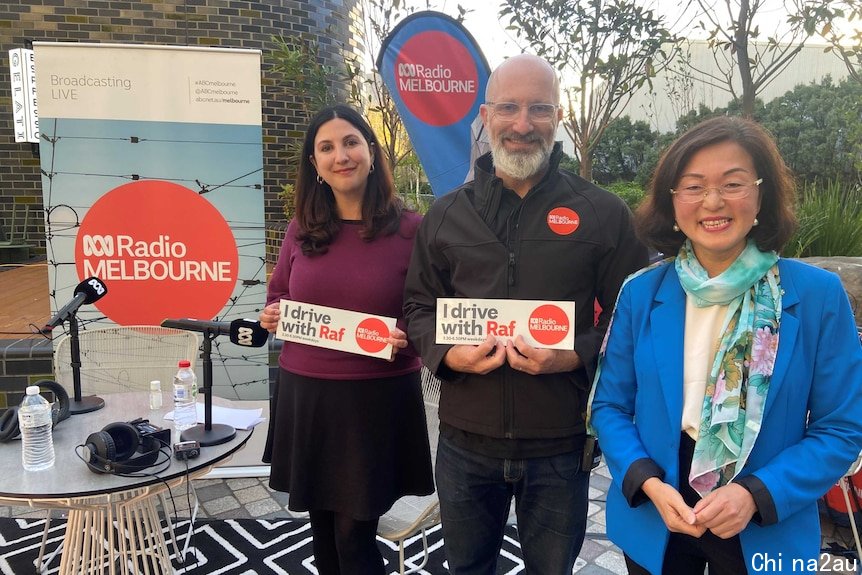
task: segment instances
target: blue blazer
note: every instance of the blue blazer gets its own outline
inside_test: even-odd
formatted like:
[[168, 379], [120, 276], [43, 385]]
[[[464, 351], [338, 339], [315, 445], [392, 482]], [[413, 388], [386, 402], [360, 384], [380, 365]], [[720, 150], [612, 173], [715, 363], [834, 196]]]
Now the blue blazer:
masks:
[[[750, 523], [739, 536], [750, 573], [815, 573], [821, 538], [816, 501], [843, 475], [862, 449], [862, 350], [847, 296], [836, 274], [793, 260], [779, 259], [780, 283], [783, 293], [777, 357], [766, 402], [761, 431], [740, 477], [752, 474], [764, 484], [776, 510], [771, 524]], [[678, 488], [680, 481], [678, 463], [683, 397], [683, 348], [686, 298], [673, 264], [655, 268], [628, 282], [622, 289], [608, 337], [607, 348], [592, 407], [592, 418], [613, 479], [607, 498], [608, 536], [629, 556], [652, 573], [660, 574], [669, 532], [651, 501], [626, 500], [622, 487], [632, 462], [650, 457], [665, 473], [664, 481]]]

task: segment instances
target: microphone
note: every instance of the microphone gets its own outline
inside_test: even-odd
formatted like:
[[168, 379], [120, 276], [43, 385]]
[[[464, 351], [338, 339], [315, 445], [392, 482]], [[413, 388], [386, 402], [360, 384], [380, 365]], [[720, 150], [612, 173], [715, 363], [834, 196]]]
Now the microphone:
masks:
[[72, 300], [60, 309], [45, 325], [41, 330], [42, 333], [49, 333], [56, 327], [61, 324], [77, 311], [80, 306], [93, 303], [103, 297], [107, 292], [107, 287], [102, 281], [95, 277], [91, 277], [86, 279], [76, 286]]
[[236, 319], [230, 322], [221, 322], [200, 320], [189, 318], [181, 319], [166, 319], [161, 322], [162, 327], [172, 328], [209, 334], [213, 337], [227, 335], [232, 343], [245, 347], [260, 347], [266, 344], [268, 340], [269, 332], [261, 326], [259, 322], [246, 319]]

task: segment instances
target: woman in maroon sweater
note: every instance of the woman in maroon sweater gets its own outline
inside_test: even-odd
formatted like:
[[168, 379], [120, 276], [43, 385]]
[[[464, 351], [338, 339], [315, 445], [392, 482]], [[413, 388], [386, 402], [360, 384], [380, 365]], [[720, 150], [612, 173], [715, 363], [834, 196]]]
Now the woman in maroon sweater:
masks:
[[316, 569], [321, 574], [384, 574], [383, 560], [375, 540], [378, 519], [403, 494], [424, 495], [434, 491], [419, 374], [420, 360], [407, 342], [402, 314], [403, 286], [419, 215], [404, 210], [375, 134], [361, 116], [350, 107], [339, 105], [323, 109], [311, 122], [305, 136], [296, 186], [296, 216], [287, 229], [279, 258], [268, 285], [267, 305], [260, 315], [261, 325], [274, 332], [279, 318], [278, 300], [285, 299], [398, 318], [398, 328], [389, 337], [394, 350], [390, 361], [285, 341], [279, 359], [279, 379], [273, 394], [270, 427], [263, 461], [271, 462], [270, 487], [289, 493], [289, 509], [310, 513]]

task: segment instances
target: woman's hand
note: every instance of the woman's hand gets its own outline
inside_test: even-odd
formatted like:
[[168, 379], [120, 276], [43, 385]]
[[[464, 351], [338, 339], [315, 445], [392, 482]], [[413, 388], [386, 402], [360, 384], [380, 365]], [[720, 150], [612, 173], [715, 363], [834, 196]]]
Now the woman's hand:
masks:
[[707, 528], [714, 534], [723, 539], [728, 539], [739, 533], [747, 526], [757, 509], [756, 505], [752, 496], [743, 486], [735, 483], [729, 483], [709, 493], [695, 505], [694, 510], [698, 524]]
[[259, 320], [262, 327], [271, 333], [275, 333], [280, 317], [279, 302], [273, 302], [265, 307], [259, 314]]
[[390, 336], [387, 340], [388, 343], [392, 344], [392, 350], [391, 355], [388, 361], [393, 362], [398, 351], [407, 347], [408, 346], [407, 333], [397, 327], [390, 330]]
[[706, 531], [706, 527], [697, 523], [695, 511], [687, 505], [678, 491], [670, 485], [655, 477], [651, 477], [644, 482], [642, 489], [656, 507], [668, 529], [672, 532], [687, 534], [698, 538]]

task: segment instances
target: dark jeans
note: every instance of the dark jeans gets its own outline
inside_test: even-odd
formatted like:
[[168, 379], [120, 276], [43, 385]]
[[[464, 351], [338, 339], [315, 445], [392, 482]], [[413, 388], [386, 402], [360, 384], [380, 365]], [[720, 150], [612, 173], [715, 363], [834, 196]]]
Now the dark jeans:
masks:
[[581, 452], [572, 452], [558, 456], [513, 460], [486, 457], [457, 447], [441, 435], [437, 453], [436, 479], [441, 511], [444, 546], [451, 575], [494, 575], [512, 499], [514, 495], [519, 538], [527, 574], [546, 575], [570, 575], [584, 539], [588, 498], [589, 473], [579, 471]]

